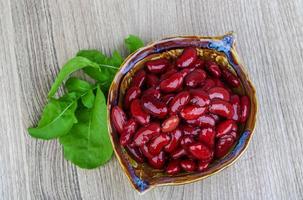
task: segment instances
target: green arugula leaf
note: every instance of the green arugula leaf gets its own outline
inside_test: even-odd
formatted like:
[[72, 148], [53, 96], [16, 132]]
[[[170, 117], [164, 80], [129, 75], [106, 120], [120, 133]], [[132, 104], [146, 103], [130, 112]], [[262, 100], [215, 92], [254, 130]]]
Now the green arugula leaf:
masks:
[[120, 65], [122, 64], [123, 60], [122, 56], [116, 51], [114, 51], [112, 57], [107, 57], [103, 54], [100, 52], [96, 50], [82, 50], [77, 53], [77, 56], [85, 57], [93, 62], [95, 62], [99, 64], [100, 69], [98, 70], [94, 68], [87, 68], [83, 69], [85, 73], [94, 79], [99, 83], [100, 83], [102, 91], [107, 94], [110, 85]]
[[127, 49], [128, 49], [130, 53], [132, 53], [138, 49], [144, 46], [144, 42], [137, 36], [133, 35], [129, 35], [124, 41]]
[[71, 77], [66, 81], [65, 86], [68, 92], [72, 92], [81, 93], [79, 94], [83, 93], [92, 88], [92, 85], [86, 81], [80, 79], [75, 77]]
[[99, 65], [97, 63], [93, 62], [88, 59], [83, 57], [78, 56], [71, 59], [63, 66], [53, 84], [48, 95], [49, 98], [53, 96], [55, 94], [59, 87], [65, 79], [68, 76], [72, 73], [80, 69], [84, 68], [88, 68], [88, 69], [92, 68], [92, 69], [96, 68], [97, 71], [99, 69]]
[[95, 98], [95, 96], [92, 89], [91, 89], [89, 90], [88, 90], [86, 94], [84, 96], [83, 95], [81, 99], [84, 106], [88, 108], [92, 108], [94, 104]]
[[55, 138], [67, 134], [73, 125], [77, 120], [75, 116], [75, 111], [77, 107], [77, 103], [76, 98], [74, 93], [68, 94], [63, 97], [59, 99], [50, 99], [49, 103], [45, 107], [42, 114], [41, 119], [38, 124], [37, 128], [29, 128], [28, 130], [30, 135], [34, 137], [47, 140]]
[[113, 150], [109, 137], [108, 133], [107, 124], [107, 111], [105, 98], [100, 89], [98, 87], [93, 107], [90, 109], [85, 108], [77, 110], [76, 115], [77, 115], [78, 123], [74, 125], [67, 135], [60, 137], [59, 140], [63, 147], [64, 153], [64, 157], [68, 160], [80, 167], [90, 169], [95, 168], [107, 162], [111, 158]]

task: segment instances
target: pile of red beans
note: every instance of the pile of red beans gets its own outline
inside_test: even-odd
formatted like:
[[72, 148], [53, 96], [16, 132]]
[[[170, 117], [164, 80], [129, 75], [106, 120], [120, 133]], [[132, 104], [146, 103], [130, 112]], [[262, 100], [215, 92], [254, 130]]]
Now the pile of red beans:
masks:
[[195, 48], [187, 46], [176, 60], [170, 60], [163, 58], [147, 61], [144, 69], [139, 70], [134, 76], [130, 86], [123, 99], [123, 108], [114, 105], [111, 111], [111, 123], [120, 137], [120, 143], [134, 160], [141, 163], [146, 162], [155, 169], [164, 169], [166, 173], [172, 175], [184, 171], [189, 172], [205, 170], [213, 160], [224, 157], [230, 150], [239, 138], [238, 126], [246, 122], [250, 111], [250, 99], [246, 96], [241, 96], [235, 93], [230, 89], [240, 87], [240, 80], [232, 73], [226, 69], [220, 68], [215, 62], [203, 60], [199, 57]]

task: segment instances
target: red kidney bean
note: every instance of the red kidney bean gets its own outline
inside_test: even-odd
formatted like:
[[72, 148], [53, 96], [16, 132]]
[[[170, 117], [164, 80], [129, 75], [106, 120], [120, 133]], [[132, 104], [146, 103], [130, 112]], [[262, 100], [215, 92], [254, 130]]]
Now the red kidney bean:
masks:
[[191, 71], [191, 69], [187, 68], [183, 69], [179, 72], [181, 73], [183, 78], [185, 78]]
[[205, 127], [214, 127], [216, 122], [215, 120], [211, 115], [207, 114], [204, 114], [202, 115], [198, 118], [196, 119], [196, 123], [198, 126]]
[[135, 86], [134, 86], [130, 88], [129, 88], [126, 93], [124, 99], [124, 105], [126, 109], [128, 109], [132, 100], [133, 100], [140, 97], [141, 93], [141, 91], [139, 87]]
[[167, 112], [167, 108], [165, 104], [163, 103], [158, 99], [153, 96], [149, 95], [144, 95], [143, 97], [142, 95], [141, 102], [142, 108], [148, 113], [156, 117], [162, 118], [166, 116]]
[[143, 125], [144, 125], [150, 122], [150, 115], [143, 110], [141, 106], [141, 101], [137, 99], [136, 99], [132, 101], [130, 108], [131, 115], [135, 118], [136, 121]]
[[218, 87], [222, 87], [226, 89], [227, 89], [226, 85], [219, 79], [213, 79], [215, 83], [216, 86]]
[[204, 70], [200, 69], [196, 69], [194, 70], [187, 75], [184, 80], [186, 86], [191, 87], [196, 87], [202, 83], [205, 79], [207, 75], [206, 74]]
[[198, 137], [198, 141], [199, 141], [206, 145], [211, 149], [213, 149], [215, 141], [215, 137], [216, 133], [214, 129], [212, 128], [205, 128], [203, 129], [202, 129]]
[[140, 163], [143, 163], [144, 162], [144, 158], [142, 153], [138, 147], [130, 147], [129, 145], [125, 147], [125, 148], [128, 153], [128, 155], [136, 161]]
[[229, 134], [229, 135], [233, 136], [234, 140], [235, 140], [239, 137], [238, 136], [237, 132], [232, 130]]
[[170, 132], [174, 130], [178, 127], [179, 123], [179, 121], [180, 121], [178, 116], [177, 115], [173, 115], [171, 116], [164, 121], [161, 126], [162, 133], [163, 132]]
[[126, 125], [127, 118], [126, 120], [126, 115], [123, 110], [119, 107], [118, 106], [114, 106], [111, 111], [111, 120], [114, 127], [119, 134], [121, 134], [123, 130], [125, 123]]
[[161, 98], [161, 94], [160, 91], [153, 87], [151, 88], [150, 88], [144, 91], [142, 95], [142, 96], [146, 96], [150, 95], [156, 97], [154, 98], [160, 99]]
[[250, 100], [248, 96], [242, 96], [241, 99], [241, 111], [240, 122], [244, 123], [244, 121], [245, 123], [249, 115], [250, 111]]
[[171, 70], [166, 70], [168, 71], [160, 76], [160, 81], [166, 80], [167, 79], [174, 74], [178, 72], [176, 69], [169, 69]]
[[235, 131], [236, 133], [238, 130], [238, 126], [234, 121], [231, 131]]
[[219, 124], [218, 123], [216, 137], [220, 137], [227, 134], [231, 131], [232, 131], [233, 127], [236, 126], [235, 122], [232, 120], [226, 120], [224, 121]]
[[233, 74], [228, 70], [227, 69], [223, 69], [222, 71], [222, 75], [224, 79], [225, 79], [227, 83], [233, 87], [239, 87], [240, 85], [240, 80]]
[[211, 160], [213, 157], [213, 151], [211, 151], [208, 147], [201, 143], [200, 143], [189, 144], [188, 149], [189, 153], [195, 157], [195, 158], [200, 160], [207, 161]]
[[195, 48], [193, 47], [188, 47], [184, 49], [181, 55], [181, 57], [180, 55], [176, 61], [177, 68], [178, 67], [179, 67], [183, 68], [188, 67], [194, 63], [195, 63], [195, 62], [197, 58], [197, 52]]
[[121, 135], [120, 139], [120, 143], [123, 147], [124, 146], [130, 143], [131, 142], [131, 138], [132, 136], [135, 132], [137, 128], [137, 122], [133, 119], [131, 119], [125, 124], [124, 129]]
[[200, 69], [204, 68], [205, 61], [201, 59], [198, 58], [190, 67], [195, 68], [202, 68]]
[[174, 175], [179, 173], [181, 171], [180, 162], [179, 160], [173, 160], [169, 162], [166, 169], [166, 173], [170, 175]]
[[162, 102], [166, 104], [164, 105], [169, 105], [169, 104], [175, 96], [174, 94], [166, 94], [168, 95], [164, 95], [162, 98]]
[[185, 125], [181, 126], [182, 130], [184, 134], [184, 135], [195, 136], [196, 136], [200, 133], [201, 129], [196, 127], [193, 127], [189, 125]]
[[171, 101], [169, 104], [169, 110], [171, 114], [177, 113], [179, 111], [189, 102], [190, 98], [190, 93], [188, 91], [185, 91], [178, 93]]
[[172, 92], [177, 90], [182, 86], [183, 80], [183, 74], [180, 72], [176, 72], [178, 73], [175, 73], [166, 79], [162, 80], [160, 83], [160, 88], [163, 92], [167, 93]]
[[229, 135], [225, 135], [219, 138], [216, 145], [215, 152], [215, 157], [217, 158], [221, 158], [225, 156], [230, 150], [233, 145], [234, 145], [234, 141], [235, 141], [233, 136], [228, 134]]
[[191, 120], [196, 119], [204, 113], [206, 109], [205, 107], [200, 107], [193, 105], [189, 105], [185, 106], [182, 110], [181, 109], [180, 116], [186, 120]]
[[208, 167], [210, 162], [199, 161], [198, 163], [197, 170], [200, 172], [205, 171]]
[[154, 155], [158, 155], [162, 149], [162, 148], [168, 144], [169, 144], [171, 138], [170, 137], [168, 134], [163, 133], [158, 136], [152, 139], [150, 143], [149, 144], [149, 152]]
[[149, 164], [154, 168], [157, 169], [162, 169], [164, 167], [165, 161], [165, 155], [163, 151], [162, 151], [158, 154], [160, 155], [157, 155], [150, 159], [148, 159]]
[[230, 95], [229, 91], [222, 87], [214, 87], [208, 90], [209, 98], [212, 99], [221, 99], [227, 101], [231, 100], [230, 99]]
[[152, 155], [149, 151], [149, 149], [147, 145], [145, 144], [143, 145], [142, 145], [139, 147], [142, 153], [148, 160], [154, 157], [154, 155]]
[[184, 135], [181, 139], [180, 143], [182, 147], [182, 148], [187, 149], [187, 148], [190, 144], [194, 143], [194, 139], [193, 135]]
[[175, 129], [174, 131], [170, 132], [170, 136], [171, 138], [170, 143], [169, 143], [164, 147], [164, 151], [168, 152], [169, 153], [173, 152], [176, 149], [180, 142], [180, 140], [182, 136], [182, 131], [179, 129]]
[[209, 105], [210, 101], [209, 97], [207, 93], [201, 89], [192, 89], [191, 91], [190, 89], [190, 94], [192, 98], [191, 97], [190, 103], [194, 105], [202, 107], [205, 106]]
[[201, 86], [202, 84], [202, 89], [205, 91], [207, 91], [211, 88], [215, 86], [215, 83], [212, 79], [208, 78], [203, 82], [202, 82]]
[[182, 169], [188, 172], [192, 172], [196, 170], [197, 167], [195, 162], [192, 160], [188, 159], [186, 160], [182, 160], [180, 163], [180, 167], [181, 165]]
[[169, 61], [168, 60], [164, 58], [159, 58], [161, 59], [151, 60], [146, 62], [145, 64], [148, 70], [153, 73], [160, 73], [164, 71], [168, 66], [169, 65]]
[[225, 117], [229, 119], [231, 119], [234, 114], [233, 108], [231, 104], [227, 102], [220, 99], [212, 99], [209, 108], [209, 112], [216, 114], [220, 116]]
[[234, 112], [234, 114], [232, 118], [235, 121], [239, 121], [240, 117], [240, 99], [238, 95], [232, 95], [230, 99], [230, 101], [232, 105]]
[[208, 114], [215, 120], [215, 123], [218, 123], [220, 121], [220, 117], [218, 115], [211, 113]]
[[156, 75], [152, 74], [147, 74], [146, 77], [146, 83], [147, 87], [155, 87], [159, 85], [159, 79]]
[[138, 130], [134, 136], [133, 140], [136, 146], [139, 146], [144, 144], [150, 140], [151, 138], [156, 136], [159, 135], [160, 131], [160, 127], [159, 123], [151, 123], [147, 125], [143, 127], [142, 127]]
[[177, 149], [171, 153], [171, 158], [174, 159], [178, 159], [182, 157], [187, 155], [186, 151], [184, 150], [186, 149], [180, 148]]
[[221, 75], [221, 70], [219, 66], [215, 63], [214, 62], [210, 62], [205, 66], [207, 67], [205, 67], [208, 72], [214, 77], [219, 78]]
[[131, 86], [135, 86], [140, 87], [144, 84], [146, 76], [146, 72], [143, 70], [139, 70], [133, 77], [131, 84]]

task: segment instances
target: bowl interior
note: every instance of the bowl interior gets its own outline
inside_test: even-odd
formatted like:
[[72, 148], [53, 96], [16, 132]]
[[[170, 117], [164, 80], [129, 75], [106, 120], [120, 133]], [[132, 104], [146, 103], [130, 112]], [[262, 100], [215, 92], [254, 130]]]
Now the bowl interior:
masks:
[[[171, 185], [182, 184], [199, 180], [209, 176], [233, 163], [243, 152], [246, 148], [251, 137], [255, 125], [257, 109], [257, 104], [255, 90], [244, 69], [240, 63], [234, 48], [233, 35], [224, 35], [226, 36], [212, 38], [208, 37], [199, 37], [195, 36], [170, 38], [153, 43], [141, 49], [128, 57], [122, 65], [114, 80], [109, 92], [108, 101], [108, 112], [114, 104], [122, 106], [124, 95], [131, 82], [133, 75], [140, 69], [144, 67], [144, 63], [148, 60], [160, 58], [175, 58], [181, 54], [184, 47], [189, 46], [196, 46], [199, 56], [205, 60], [210, 60], [215, 62], [222, 68], [227, 68], [241, 79], [241, 87], [237, 88], [236, 92], [242, 95], [245, 94], [249, 96], [251, 101], [251, 112], [245, 126], [239, 127], [242, 133], [239, 140], [228, 154], [224, 158], [213, 162], [206, 171], [202, 172], [186, 173], [182, 173], [172, 176], [166, 175], [163, 171], [154, 169], [145, 163], [138, 163], [130, 157], [124, 148], [119, 145], [119, 138], [109, 122], [109, 131], [116, 155], [123, 169], [134, 187], [140, 192], [142, 192], [156, 185]], [[226, 40], [230, 41], [229, 45]], [[110, 117], [108, 119], [110, 123]]]

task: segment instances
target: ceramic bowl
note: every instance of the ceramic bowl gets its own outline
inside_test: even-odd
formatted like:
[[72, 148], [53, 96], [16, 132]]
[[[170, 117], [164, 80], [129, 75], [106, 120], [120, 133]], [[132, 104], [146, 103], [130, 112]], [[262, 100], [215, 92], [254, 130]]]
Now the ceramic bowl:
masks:
[[[108, 98], [108, 125], [111, 141], [118, 160], [124, 172], [128, 178], [131, 184], [138, 192], [142, 193], [156, 186], [185, 184], [201, 180], [214, 174], [233, 164], [244, 152], [247, 148], [252, 137], [256, 122], [257, 108], [257, 101], [255, 89], [243, 65], [240, 61], [236, 52], [233, 33], [224, 35], [215, 37], [193, 36], [180, 36], [167, 38], [151, 43], [146, 46], [141, 48], [126, 58], [115, 77], [109, 91]], [[242, 86], [236, 90], [241, 94], [245, 94], [249, 96], [251, 103], [251, 107], [250, 114], [245, 126], [241, 127], [242, 133], [238, 141], [229, 153], [223, 158], [219, 160], [215, 160], [205, 172], [182, 173], [172, 176], [168, 175], [162, 171], [151, 168], [145, 163], [138, 163], [130, 157], [126, 151], [119, 143], [119, 139], [117, 134], [112, 127], [109, 112], [114, 105], [122, 105], [123, 96], [130, 83], [135, 72], [144, 67], [144, 62], [152, 58], [156, 58], [165, 57], [165, 58], [176, 57], [181, 54], [183, 48], [188, 46], [193, 46], [197, 48], [199, 56], [207, 60], [211, 60], [215, 62], [222, 68], [228, 68], [232, 73], [237, 74], [241, 81]]]

